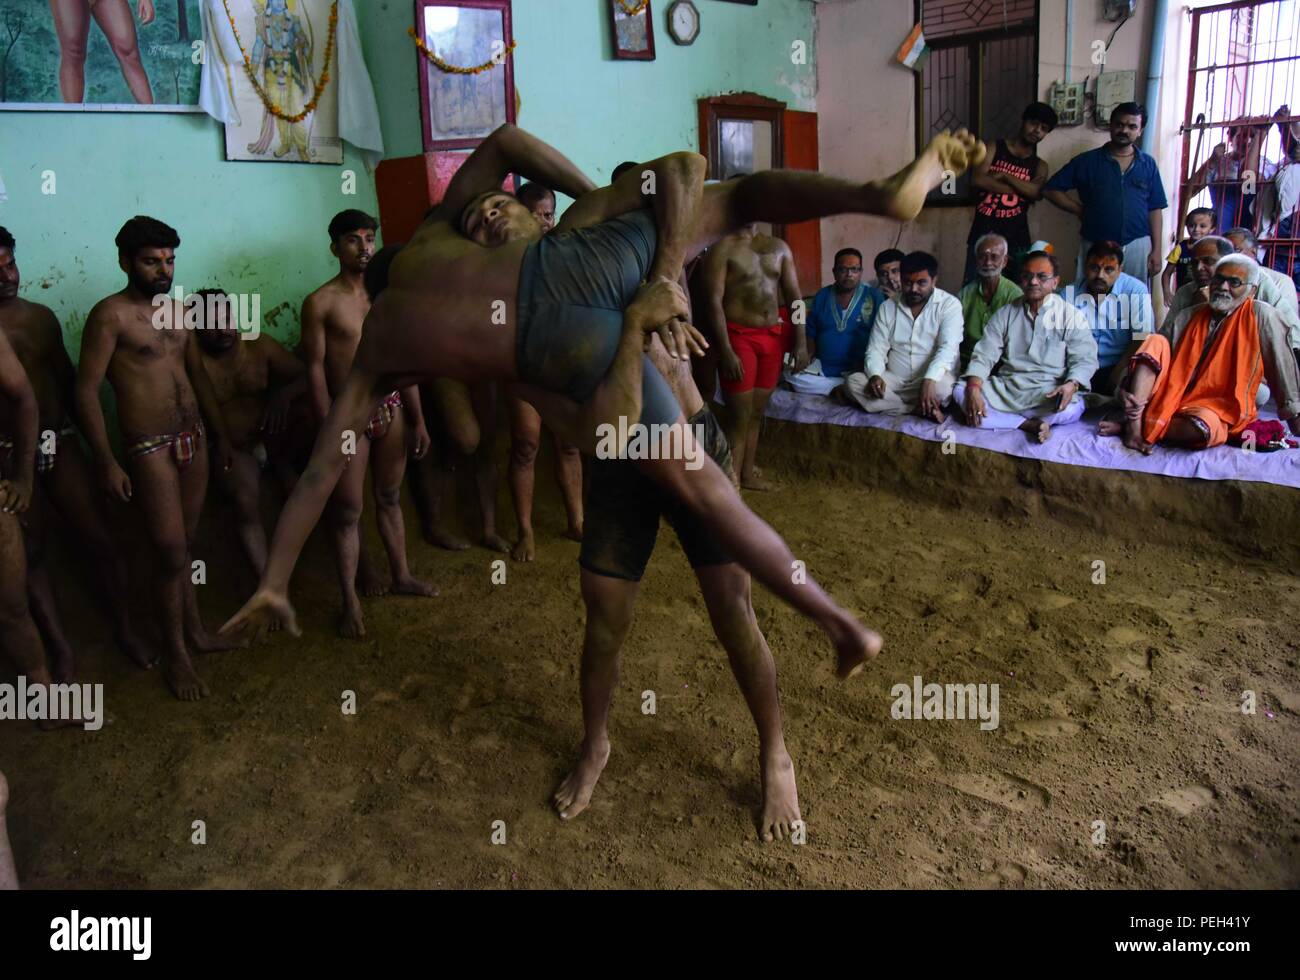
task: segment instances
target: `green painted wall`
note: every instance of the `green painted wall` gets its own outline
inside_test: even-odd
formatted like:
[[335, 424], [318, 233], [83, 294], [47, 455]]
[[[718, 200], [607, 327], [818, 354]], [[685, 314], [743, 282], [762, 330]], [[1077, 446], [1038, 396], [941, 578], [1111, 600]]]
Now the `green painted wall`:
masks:
[[[70, 352], [76, 357], [86, 314], [97, 300], [123, 286], [112, 238], [124, 220], [144, 212], [174, 225], [181, 235], [176, 281], [188, 290], [218, 284], [231, 291], [260, 292], [268, 332], [291, 343], [298, 338], [298, 310], [305, 294], [336, 271], [324, 230], [333, 214], [346, 207], [377, 210], [374, 188], [357, 156], [349, 152], [342, 167], [224, 161], [224, 129], [205, 116], [176, 115], [0, 112], [0, 169], [9, 197], [0, 207], [0, 222], [16, 236], [25, 297], [52, 306], [64, 322]], [[667, 34], [665, 0], [653, 1], [658, 59], [650, 63], [612, 60], [606, 0], [515, 0], [516, 76], [522, 101], [519, 124], [559, 146], [599, 182], [622, 159], [645, 159], [697, 143], [696, 98], [745, 89], [788, 102], [791, 108], [814, 109], [813, 5], [805, 0], [761, 0], [757, 7], [707, 0], [697, 0], [703, 31], [694, 46], [678, 47]], [[422, 150], [415, 48], [405, 30], [414, 20], [412, 0], [356, 0], [363, 45], [375, 86], [389, 156], [408, 156]], [[796, 39], [808, 42], [808, 65], [792, 65], [791, 46]], [[358, 174], [356, 195], [343, 195], [341, 171], [350, 168]], [[55, 194], [41, 193], [45, 171], [54, 172]]]

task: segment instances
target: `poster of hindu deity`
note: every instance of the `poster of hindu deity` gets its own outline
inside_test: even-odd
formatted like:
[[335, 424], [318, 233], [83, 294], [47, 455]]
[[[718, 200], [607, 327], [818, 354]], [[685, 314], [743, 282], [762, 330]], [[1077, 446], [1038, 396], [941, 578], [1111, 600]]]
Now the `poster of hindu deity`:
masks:
[[240, 121], [226, 124], [226, 156], [228, 160], [330, 164], [341, 164], [344, 150], [339, 135], [337, 25], [335, 0], [224, 0], [223, 9], [233, 21], [240, 50], [249, 58], [249, 67], [234, 63], [225, 74], [231, 81]]

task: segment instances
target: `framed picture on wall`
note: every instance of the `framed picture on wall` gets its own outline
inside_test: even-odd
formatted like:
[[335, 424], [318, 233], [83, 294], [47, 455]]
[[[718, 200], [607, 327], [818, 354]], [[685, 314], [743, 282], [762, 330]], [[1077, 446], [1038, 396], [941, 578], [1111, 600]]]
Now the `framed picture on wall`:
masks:
[[757, 5], [758, 0], [722, 0], [725, 2], [735, 3], [749, 5]]
[[650, 0], [608, 0], [615, 59], [655, 60], [653, 17]]
[[200, 0], [121, 0], [111, 4], [96, 0], [0, 0], [0, 110], [131, 112], [203, 112], [198, 103], [202, 67], [195, 55], [202, 41]]
[[[515, 122], [517, 109], [511, 48], [513, 42], [510, 0], [416, 0], [416, 32], [423, 39], [424, 49], [418, 53], [422, 121], [425, 152], [474, 147], [500, 125]], [[451, 68], [469, 69], [459, 73]]]

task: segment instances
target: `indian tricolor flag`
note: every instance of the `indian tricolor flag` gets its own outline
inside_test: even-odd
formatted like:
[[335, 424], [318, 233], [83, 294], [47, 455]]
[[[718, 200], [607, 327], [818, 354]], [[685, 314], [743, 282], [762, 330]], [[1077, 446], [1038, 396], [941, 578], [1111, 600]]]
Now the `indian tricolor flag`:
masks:
[[921, 23], [917, 23], [898, 50], [896, 57], [902, 65], [916, 71], [920, 71], [931, 50], [926, 45]]

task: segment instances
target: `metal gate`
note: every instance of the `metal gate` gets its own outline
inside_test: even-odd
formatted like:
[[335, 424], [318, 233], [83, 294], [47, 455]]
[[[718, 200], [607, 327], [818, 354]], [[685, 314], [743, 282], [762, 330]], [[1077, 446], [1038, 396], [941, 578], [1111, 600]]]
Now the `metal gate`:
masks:
[[1184, 142], [1177, 231], [1182, 237], [1184, 216], [1194, 207], [1211, 207], [1219, 234], [1233, 227], [1247, 227], [1257, 234], [1265, 264], [1300, 278], [1300, 216], [1296, 216], [1300, 186], [1300, 68], [1300, 0], [1239, 0], [1193, 11], [1186, 113], [1182, 130]]

